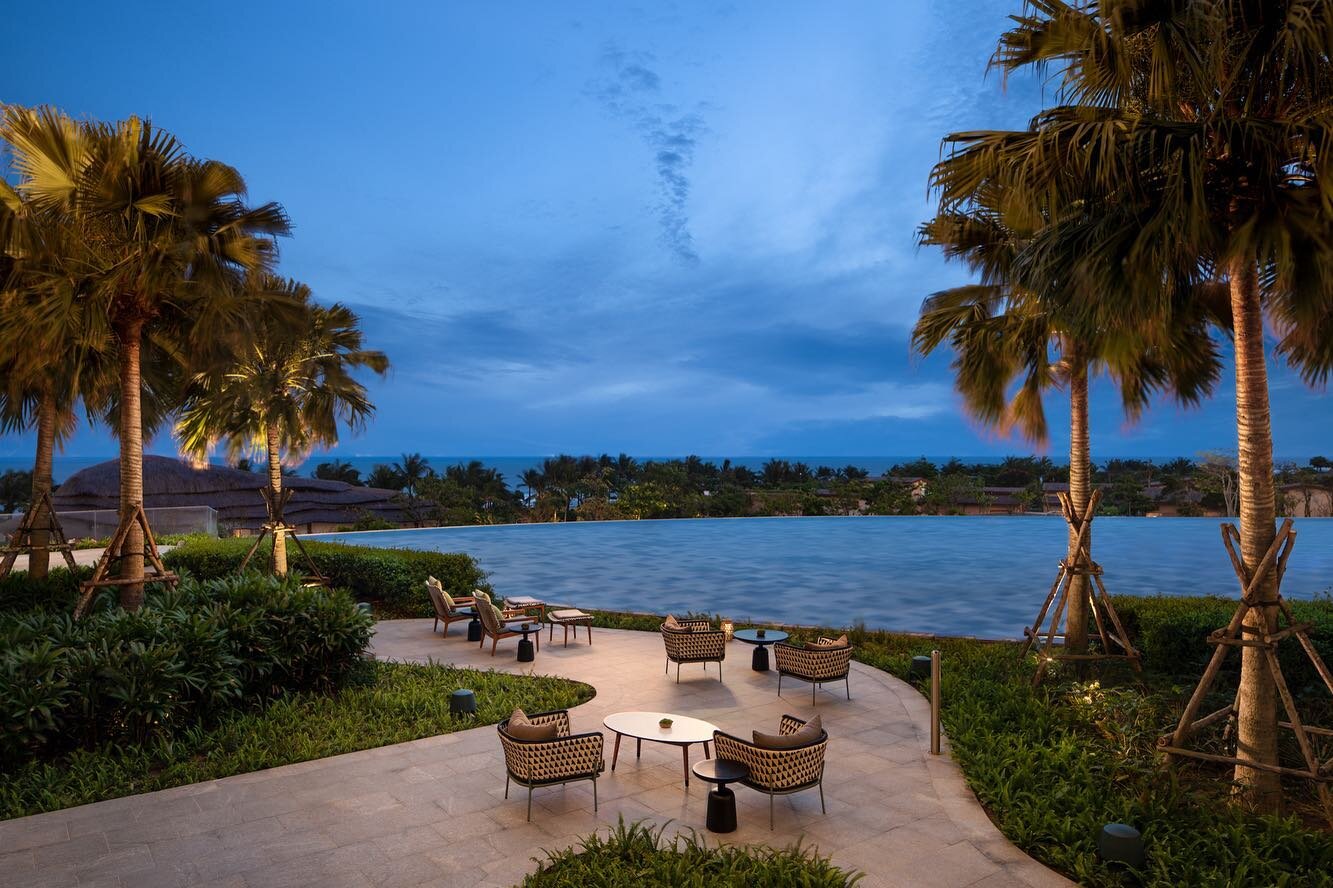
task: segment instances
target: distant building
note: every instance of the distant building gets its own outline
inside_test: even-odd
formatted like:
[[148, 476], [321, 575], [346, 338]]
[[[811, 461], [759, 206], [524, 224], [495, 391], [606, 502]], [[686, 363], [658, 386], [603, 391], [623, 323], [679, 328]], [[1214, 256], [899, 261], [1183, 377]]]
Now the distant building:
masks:
[[[206, 506], [216, 510], [219, 530], [247, 533], [257, 532], [268, 518], [260, 489], [267, 486], [267, 475], [219, 466], [196, 468], [175, 458], [145, 455], [143, 468], [145, 509]], [[414, 518], [404, 507], [398, 491], [349, 485], [344, 482], [292, 476], [283, 478], [283, 488], [293, 491], [284, 513], [285, 521], [305, 533], [329, 532], [352, 524], [367, 515], [395, 525], [413, 524]], [[58, 513], [117, 509], [119, 500], [119, 463], [115, 459], [78, 471], [61, 484], [52, 499]]]

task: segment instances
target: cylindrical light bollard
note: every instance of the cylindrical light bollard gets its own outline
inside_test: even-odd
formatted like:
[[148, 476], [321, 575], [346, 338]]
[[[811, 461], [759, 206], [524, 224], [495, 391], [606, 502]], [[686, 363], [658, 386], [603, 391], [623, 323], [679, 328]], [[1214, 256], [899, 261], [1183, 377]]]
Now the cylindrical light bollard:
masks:
[[931, 665], [930, 728], [931, 732], [930, 751], [932, 755], [939, 755], [941, 751], [940, 733], [941, 659], [941, 654], [938, 649], [931, 652]]

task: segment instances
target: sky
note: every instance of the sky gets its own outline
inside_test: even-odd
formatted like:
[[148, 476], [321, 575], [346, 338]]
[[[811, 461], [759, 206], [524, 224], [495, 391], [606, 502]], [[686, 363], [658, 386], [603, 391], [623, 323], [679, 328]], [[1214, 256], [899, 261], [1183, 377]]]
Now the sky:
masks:
[[[370, 345], [387, 351], [393, 366], [386, 380], [367, 380], [378, 411], [372, 426], [333, 451], [345, 456], [419, 452], [502, 456], [604, 451], [654, 455], [933, 454], [971, 456], [1032, 452], [1033, 446], [979, 427], [962, 413], [951, 383], [948, 354], [912, 357], [907, 337], [923, 297], [967, 281], [966, 272], [916, 244], [916, 228], [933, 211], [926, 183], [943, 135], [956, 130], [1023, 127], [1044, 99], [1041, 81], [987, 75], [986, 63], [1018, 0], [797, 3], [382, 3], [312, 2], [197, 4], [77, 2], [20, 4], [5, 13], [10, 35], [59, 35], [59, 39], [13, 39], [0, 59], [0, 100], [55, 105], [76, 116], [115, 120], [135, 113], [176, 134], [193, 154], [227, 161], [246, 175], [252, 200], [282, 202], [296, 229], [282, 244], [281, 272], [308, 282], [320, 300], [344, 302], [360, 314]], [[1093, 449], [1102, 456], [1173, 456], [1235, 447], [1233, 388], [1226, 375], [1212, 402], [1192, 411], [1162, 403], [1128, 426], [1108, 385], [1094, 385]], [[1274, 447], [1281, 457], [1333, 451], [1331, 399], [1273, 366]], [[115, 453], [107, 431], [77, 433], [65, 453], [84, 457]], [[1041, 452], [1058, 457], [1068, 448], [1060, 396], [1048, 398], [1053, 435]], [[30, 438], [0, 438], [0, 457], [29, 454]], [[173, 452], [164, 436], [151, 449]]]

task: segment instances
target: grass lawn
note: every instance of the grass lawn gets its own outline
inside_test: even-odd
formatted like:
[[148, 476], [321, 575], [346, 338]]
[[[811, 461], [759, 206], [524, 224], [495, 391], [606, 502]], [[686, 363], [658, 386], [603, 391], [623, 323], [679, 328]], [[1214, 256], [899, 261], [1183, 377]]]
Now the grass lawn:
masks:
[[[1001, 831], [1023, 851], [1085, 886], [1333, 886], [1333, 834], [1318, 814], [1310, 784], [1295, 779], [1286, 783], [1291, 812], [1287, 818], [1251, 816], [1228, 804], [1230, 770], [1225, 767], [1186, 764], [1168, 771], [1154, 747], [1157, 736], [1173, 727], [1200, 672], [1193, 647], [1156, 660], [1179, 664], [1177, 672], [1148, 671], [1141, 686], [1124, 667], [1114, 667], [1086, 683], [1058, 677], [1032, 689], [1033, 662], [1019, 660], [1017, 644], [853, 630], [856, 660], [905, 679], [911, 658], [940, 648], [943, 661], [942, 718], [952, 751], [969, 784]], [[1095, 839], [1102, 824], [1128, 822], [1144, 834], [1149, 859], [1143, 873], [1133, 873], [1105, 865], [1096, 855]], [[1154, 609], [1174, 615], [1201, 609], [1199, 639], [1218, 623], [1212, 600], [1179, 599], [1165, 603], [1148, 599], [1123, 605], [1149, 628]], [[656, 630], [661, 617], [633, 614], [598, 613], [599, 626]], [[1333, 710], [1320, 688], [1308, 685], [1310, 723], [1333, 726]], [[1299, 606], [1326, 619], [1333, 605], [1315, 602]], [[791, 629], [797, 637], [813, 637], [819, 631]], [[1220, 681], [1215, 709], [1230, 685]], [[1224, 616], [1232, 605], [1224, 602], [1216, 608]]]
[[[173, 741], [142, 746], [81, 750], [55, 761], [35, 762], [13, 770], [0, 770], [0, 820], [403, 742], [498, 722], [519, 706], [531, 712], [571, 707], [591, 699], [595, 691], [586, 684], [557, 678], [524, 676], [432, 665], [366, 662], [364, 671], [338, 693], [295, 693], [278, 698], [262, 708], [235, 712], [210, 727], [197, 727], [176, 735]], [[450, 692], [464, 687], [476, 690], [479, 708], [476, 719], [453, 719], [447, 710]]]

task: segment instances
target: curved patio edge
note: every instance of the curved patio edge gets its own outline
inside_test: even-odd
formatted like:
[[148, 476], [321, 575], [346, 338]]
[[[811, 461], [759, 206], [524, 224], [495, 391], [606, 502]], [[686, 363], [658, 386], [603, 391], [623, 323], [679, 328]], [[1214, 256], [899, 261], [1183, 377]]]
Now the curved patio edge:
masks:
[[[530, 823], [522, 790], [506, 800], [504, 763], [493, 725], [43, 814], [0, 822], [0, 886], [107, 884], [188, 886], [370, 885], [509, 886], [520, 880], [544, 854], [623, 819], [649, 821], [671, 835], [703, 829], [707, 787], [695, 781], [683, 786], [681, 754], [674, 748], [645, 742], [639, 755], [624, 742], [617, 768], [598, 780], [599, 811], [587, 782], [537, 791]], [[372, 650], [380, 659], [425, 662], [557, 676], [589, 683], [597, 695], [571, 712], [574, 731], [598, 730], [607, 714], [627, 709], [686, 713], [742, 735], [757, 727], [773, 730], [782, 714], [820, 714], [830, 735], [824, 785], [828, 814], [814, 790], [777, 799], [774, 831], [768, 830], [769, 802], [760, 793], [737, 789], [739, 829], [720, 840], [750, 845], [813, 845], [840, 866], [865, 872], [864, 886], [1064, 886], [1072, 883], [1018, 851], [993, 825], [949, 757], [928, 755], [929, 706], [916, 690], [885, 672], [854, 663], [849, 702], [840, 684], [820, 691], [813, 706], [809, 685], [796, 684], [777, 697], [775, 674], [751, 671], [748, 648], [732, 644], [719, 682], [716, 665], [665, 673], [661, 639], [656, 633], [594, 629], [591, 642], [543, 642], [535, 663], [516, 663], [513, 642], [502, 643], [496, 657], [461, 639], [458, 628], [444, 640], [425, 619], [379, 622]]]

